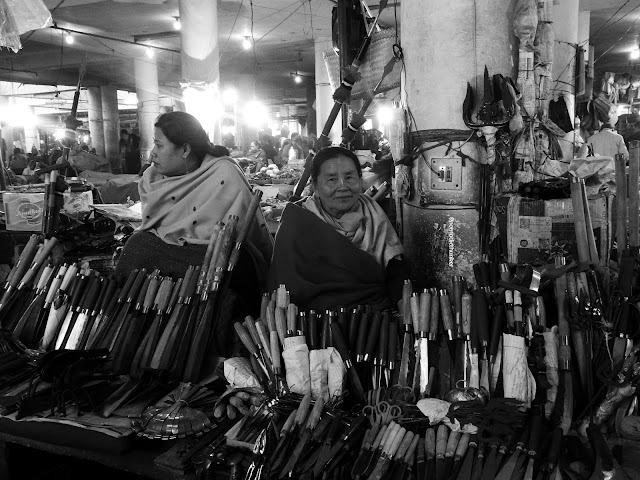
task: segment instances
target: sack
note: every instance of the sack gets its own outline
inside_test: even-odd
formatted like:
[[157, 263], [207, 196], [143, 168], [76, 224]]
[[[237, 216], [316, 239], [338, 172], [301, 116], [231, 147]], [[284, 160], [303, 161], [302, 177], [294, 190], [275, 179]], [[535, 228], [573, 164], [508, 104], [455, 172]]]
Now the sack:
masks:
[[0, 0], [0, 47], [6, 47], [17, 53], [22, 47], [20, 40], [20, 35], [29, 31], [47, 27], [53, 24], [50, 12], [45, 5], [42, 0]]

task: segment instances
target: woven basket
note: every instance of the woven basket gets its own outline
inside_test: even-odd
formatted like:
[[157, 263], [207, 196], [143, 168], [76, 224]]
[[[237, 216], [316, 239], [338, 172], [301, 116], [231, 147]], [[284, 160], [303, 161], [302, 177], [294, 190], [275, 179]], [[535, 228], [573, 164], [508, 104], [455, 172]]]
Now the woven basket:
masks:
[[[358, 71], [361, 77], [355, 84], [351, 93], [351, 99], [368, 98], [382, 76], [385, 66], [394, 57], [393, 48], [396, 33], [394, 29], [384, 29], [373, 33], [371, 43], [365, 55], [364, 60]], [[339, 56], [332, 50], [327, 50], [323, 54], [331, 85], [333, 90], [337, 89], [340, 84], [340, 77]], [[401, 67], [401, 61], [396, 61], [393, 70], [384, 80], [378, 90], [382, 92], [400, 87]]]

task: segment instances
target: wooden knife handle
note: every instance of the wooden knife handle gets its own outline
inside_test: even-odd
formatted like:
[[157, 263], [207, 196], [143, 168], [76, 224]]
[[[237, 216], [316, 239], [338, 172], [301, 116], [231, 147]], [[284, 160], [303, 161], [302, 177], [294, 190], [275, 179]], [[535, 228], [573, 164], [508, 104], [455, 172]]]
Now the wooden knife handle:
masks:
[[410, 446], [403, 458], [403, 462], [407, 464], [412, 465], [412, 463], [411, 462], [415, 454], [417, 448], [421, 440], [420, 436], [416, 434], [413, 438]]
[[286, 308], [287, 304], [287, 290], [285, 285], [284, 284], [280, 284], [276, 291], [276, 308]]
[[260, 319], [264, 321], [266, 320], [266, 313], [267, 309], [270, 299], [270, 294], [266, 292], [262, 294], [261, 300], [260, 315]]
[[357, 308], [353, 308], [351, 312], [350, 316], [348, 336], [348, 340], [349, 346], [351, 351], [355, 352], [357, 348], [358, 336], [361, 318], [361, 315]]
[[234, 267], [236, 265], [240, 255], [240, 250], [241, 246], [245, 241], [248, 235], [250, 229], [254, 222], [255, 216], [260, 203], [263, 192], [260, 190], [254, 190], [251, 201], [250, 202], [245, 213], [244, 219], [237, 234], [235, 247], [231, 253], [229, 260], [229, 265], [231, 271]]
[[143, 302], [143, 311], [146, 312], [152, 307], [161, 283], [160, 277], [156, 275], [150, 276], [149, 284], [147, 288]]
[[277, 329], [275, 317], [275, 304], [271, 301], [270, 301], [266, 311], [266, 325], [270, 333], [272, 331], [277, 331]]
[[389, 341], [388, 345], [387, 360], [389, 368], [393, 370], [395, 365], [397, 355], [398, 333], [398, 323], [394, 321], [390, 321], [388, 329], [388, 337]]
[[274, 370], [276, 374], [281, 374], [281, 357], [278, 332], [270, 332], [271, 359]]
[[399, 446], [397, 450], [393, 456], [395, 458], [402, 459], [409, 449], [413, 441], [414, 437], [414, 432], [406, 431]]
[[154, 307], [158, 313], [164, 313], [169, 303], [170, 298], [174, 287], [174, 283], [171, 277], [165, 276], [162, 280], [159, 287], [154, 300]]
[[439, 332], [440, 314], [440, 300], [438, 291], [432, 292], [431, 309], [430, 319], [429, 338], [431, 340], [435, 340]]
[[281, 437], [288, 433], [292, 430], [294, 423], [295, 418], [298, 410], [294, 409], [295, 410], [292, 410], [284, 424], [280, 432], [280, 437]]
[[470, 437], [469, 433], [463, 433], [458, 442], [458, 445], [455, 452], [455, 458], [459, 459], [463, 458], [466, 454], [469, 445]]
[[254, 325], [255, 325], [257, 332], [258, 330], [258, 335], [262, 344], [264, 354], [268, 356], [271, 361], [271, 356], [270, 335], [264, 324], [264, 322], [260, 321], [256, 321]]
[[345, 307], [340, 307], [338, 313], [337, 317], [337, 321], [341, 327], [341, 331], [344, 333], [345, 337], [348, 337], [349, 331], [349, 313]]
[[386, 365], [388, 360], [389, 331], [389, 322], [390, 324], [389, 312], [383, 312], [379, 330], [378, 348], [377, 357], [381, 365]]
[[413, 326], [413, 331], [418, 334], [420, 326], [420, 298], [417, 293], [413, 293], [410, 299], [411, 314], [411, 318]]
[[173, 309], [177, 303], [178, 297], [183, 285], [183, 278], [179, 278], [175, 283], [171, 292], [171, 295], [168, 302], [167, 307], [166, 313], [170, 313]]
[[425, 450], [427, 461], [434, 460], [436, 453], [436, 430], [432, 427], [427, 429], [425, 435]]
[[136, 310], [140, 310], [143, 304], [146, 297], [146, 293], [148, 289], [151, 279], [150, 275], [146, 275], [143, 279], [141, 287], [139, 288], [137, 296], [133, 299], [132, 304], [135, 305]]
[[440, 424], [437, 430], [436, 437], [436, 442], [435, 453], [437, 458], [443, 458], [445, 454], [447, 446], [449, 434], [449, 430], [447, 426], [443, 424]]
[[280, 345], [284, 345], [284, 339], [286, 336], [287, 325], [287, 321], [286, 314], [284, 308], [280, 307], [275, 307], [275, 322], [277, 335], [280, 341]]
[[[136, 279], [138, 275], [139, 271], [138, 269], [133, 269], [130, 273], [117, 299], [117, 303], [122, 303], [126, 300], [128, 293]], [[62, 288], [67, 289], [65, 287], [61, 286]], [[71, 266], [68, 271], [71, 270]]]
[[351, 368], [351, 360], [348, 346], [344, 338], [340, 324], [336, 322], [331, 324], [331, 329], [333, 336], [334, 345], [343, 360], [348, 368]]
[[396, 434], [387, 453], [390, 459], [394, 458], [394, 457], [407, 433], [407, 430], [403, 427], [401, 427]]
[[306, 419], [308, 414], [311, 402], [311, 393], [308, 391], [302, 399], [298, 408], [295, 418], [294, 422], [296, 426], [301, 426]]
[[314, 406], [309, 416], [307, 423], [307, 427], [311, 430], [315, 429], [321, 416], [324, 406], [324, 401], [322, 397], [318, 397], [315, 401]]
[[412, 285], [410, 280], [405, 280], [403, 286], [402, 295], [402, 308], [403, 322], [405, 326], [412, 324], [411, 313], [411, 307], [410, 300], [412, 292]]
[[49, 256], [54, 247], [58, 242], [57, 237], [53, 237], [44, 241], [43, 248], [37, 252], [33, 259], [31, 264], [26, 272], [20, 282], [19, 286], [25, 286], [31, 283], [41, 266]]
[[287, 333], [288, 335], [291, 331], [291, 335], [296, 335], [297, 327], [297, 320], [298, 310], [296, 305], [291, 303], [287, 308]]
[[449, 296], [446, 290], [440, 290], [440, 302], [442, 319], [444, 328], [448, 335], [450, 340], [453, 340], [454, 324], [452, 312], [450, 300]]
[[257, 355], [257, 347], [253, 342], [249, 334], [244, 327], [240, 322], [234, 323], [234, 327], [240, 339], [243, 344], [252, 355]]
[[253, 341], [257, 347], [261, 347], [261, 342], [255, 323], [255, 321], [252, 316], [249, 315], [245, 317], [244, 325], [247, 331], [250, 335]]
[[32, 234], [20, 254], [16, 263], [5, 280], [5, 287], [10, 285], [13, 289], [19, 284], [28, 268], [29, 268], [37, 252], [40, 238], [37, 234]]
[[489, 347], [490, 356], [494, 359], [496, 358], [500, 342], [506, 321], [506, 317], [504, 305], [500, 304], [501, 305], [497, 305], [493, 317], [493, 321], [491, 333], [491, 337]]
[[381, 441], [380, 447], [383, 453], [387, 453], [391, 446], [394, 440], [396, 435], [400, 429], [400, 426], [393, 421], [389, 423]]
[[365, 361], [372, 361], [380, 332], [380, 330], [382, 319], [382, 314], [379, 312], [375, 312], [373, 316], [373, 320], [371, 324], [368, 329], [369, 330], [366, 344], [365, 349]]
[[424, 338], [427, 336], [430, 329], [431, 301], [431, 295], [427, 289], [423, 289], [422, 293], [420, 294], [419, 323], [419, 332], [421, 337]]
[[461, 431], [451, 431], [448, 437], [445, 450], [445, 457], [453, 457], [457, 448], [459, 441], [461, 437]]
[[318, 327], [318, 323], [317, 314], [315, 310], [310, 310], [308, 316], [308, 333], [307, 338], [309, 349], [313, 350], [319, 348]]
[[[473, 298], [472, 294], [467, 292], [462, 295], [461, 300], [461, 323], [463, 335], [467, 338], [471, 336], [472, 344], [473, 346], [472, 325], [472, 315], [473, 317], [472, 308]], [[484, 297], [484, 292], [479, 291]]]
[[425, 441], [424, 437], [419, 437], [419, 441], [417, 447], [417, 457], [416, 459], [417, 463], [424, 463], [425, 461]]

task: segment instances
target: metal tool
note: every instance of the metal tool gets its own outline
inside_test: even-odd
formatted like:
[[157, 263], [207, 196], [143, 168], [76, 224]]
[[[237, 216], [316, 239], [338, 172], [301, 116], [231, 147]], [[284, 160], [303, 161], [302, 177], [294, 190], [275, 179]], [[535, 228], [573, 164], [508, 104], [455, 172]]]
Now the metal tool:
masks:
[[385, 401], [381, 401], [374, 405], [365, 405], [362, 410], [362, 412], [369, 420], [371, 426], [378, 425], [387, 425], [391, 422], [402, 418], [403, 414], [402, 409], [396, 405], [392, 405]]

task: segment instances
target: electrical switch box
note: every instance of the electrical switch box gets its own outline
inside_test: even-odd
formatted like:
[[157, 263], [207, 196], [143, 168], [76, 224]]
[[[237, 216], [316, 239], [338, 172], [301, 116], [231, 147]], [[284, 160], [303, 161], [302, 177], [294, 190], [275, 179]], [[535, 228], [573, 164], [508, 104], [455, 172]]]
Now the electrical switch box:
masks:
[[462, 191], [463, 187], [462, 176], [462, 159], [458, 157], [446, 157], [444, 158], [432, 158], [429, 160], [430, 164], [430, 180], [429, 185], [431, 190], [453, 190]]

